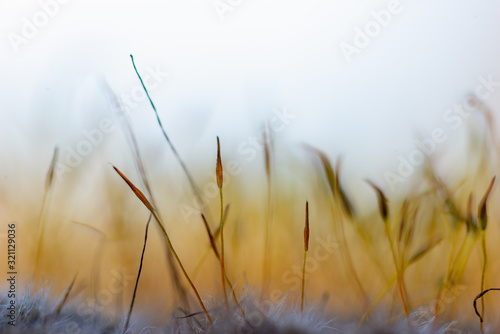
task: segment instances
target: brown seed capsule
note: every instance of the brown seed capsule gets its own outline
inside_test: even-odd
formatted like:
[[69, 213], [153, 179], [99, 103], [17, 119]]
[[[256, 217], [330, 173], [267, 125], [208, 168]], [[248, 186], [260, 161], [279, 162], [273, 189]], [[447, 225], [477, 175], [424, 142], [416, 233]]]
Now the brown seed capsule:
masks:
[[54, 150], [54, 151], [51, 163], [49, 169], [47, 173], [46, 180], [45, 189], [47, 192], [50, 188], [53, 182], [55, 174], [55, 169], [58, 157], [59, 148], [56, 146]]
[[480, 203], [478, 213], [478, 217], [481, 225], [481, 229], [485, 231], [487, 224], [487, 201], [492, 189], [496, 179], [496, 175], [491, 181], [491, 182], [487, 190]]
[[268, 178], [270, 178], [271, 168], [271, 156], [272, 142], [272, 138], [270, 132], [268, 128], [267, 127], [264, 133], [264, 146], [265, 160], [265, 164], [266, 174]]
[[119, 169], [114, 166], [113, 167], [114, 169], [128, 185], [132, 190], [134, 193], [142, 202], [151, 213], [155, 212], [154, 208], [141, 191], [133, 184], [132, 183]]
[[468, 199], [467, 205], [467, 209], [466, 222], [467, 232], [475, 232], [477, 229], [477, 222], [476, 217], [474, 217], [473, 211], [472, 206], [473, 208], [473, 193], [471, 192]]
[[219, 137], [217, 137], [217, 161], [216, 170], [217, 184], [219, 189], [221, 189], [223, 185], [223, 169], [221, 159], [220, 148], [220, 144]]
[[335, 176], [333, 168], [327, 156], [321, 151], [307, 144], [303, 144], [303, 147], [318, 156], [325, 173], [328, 185], [330, 189], [333, 196], [334, 197], [336, 196], [335, 181]]
[[385, 222], [387, 222], [389, 214], [389, 211], [387, 203], [388, 201], [381, 189], [376, 186], [375, 184], [370, 181], [367, 180], [367, 184], [368, 182], [372, 188], [376, 191], [378, 200], [380, 214], [385, 224]]
[[344, 209], [347, 215], [352, 218], [354, 215], [354, 207], [349, 199], [340, 182], [341, 159], [340, 157], [339, 157], [336, 164], [336, 169], [335, 180], [336, 188], [340, 197], [341, 202]]
[[406, 229], [407, 219], [408, 208], [409, 204], [407, 199], [404, 200], [402, 210], [402, 215], [399, 232], [398, 241], [399, 242], [401, 242], [402, 241], [405, 230]]

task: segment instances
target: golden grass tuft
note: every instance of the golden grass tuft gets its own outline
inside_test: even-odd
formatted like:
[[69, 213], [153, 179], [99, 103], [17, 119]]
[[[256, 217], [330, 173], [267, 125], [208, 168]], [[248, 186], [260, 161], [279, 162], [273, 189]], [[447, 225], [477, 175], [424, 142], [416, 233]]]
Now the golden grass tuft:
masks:
[[382, 190], [373, 183], [368, 181], [371, 187], [376, 191], [379, 207], [380, 215], [384, 223], [385, 231], [390, 247], [396, 271], [398, 287], [399, 292], [403, 308], [409, 325], [411, 326], [410, 317], [410, 310], [409, 306], [407, 302], [407, 291], [404, 279], [404, 272], [402, 268], [402, 261], [398, 259], [398, 255], [396, 251], [392, 235], [389, 217], [390, 218], [388, 205], [388, 201], [385, 195]]

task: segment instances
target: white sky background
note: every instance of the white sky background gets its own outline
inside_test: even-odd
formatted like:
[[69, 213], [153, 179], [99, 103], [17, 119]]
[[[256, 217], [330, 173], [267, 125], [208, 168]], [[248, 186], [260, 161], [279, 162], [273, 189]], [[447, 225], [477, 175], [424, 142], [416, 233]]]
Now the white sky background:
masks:
[[[215, 153], [215, 136], [219, 135], [227, 150], [238, 156], [238, 145], [256, 133], [265, 120], [273, 116], [272, 110], [286, 108], [297, 117], [277, 137], [289, 143], [292, 150], [298, 150], [295, 143], [306, 142], [325, 150], [331, 157], [341, 153], [345, 158], [346, 173], [359, 179], [372, 178], [384, 186], [383, 172], [397, 169], [399, 154], [406, 156], [415, 148], [413, 141], [416, 134], [427, 137], [436, 126], [441, 126], [443, 113], [454, 104], [462, 102], [479, 84], [478, 78], [491, 76], [500, 82], [500, 2], [491, 0], [457, 1], [400, 1], [401, 10], [369, 45], [348, 62], [340, 50], [340, 42], [353, 43], [356, 27], [363, 29], [366, 23], [374, 20], [370, 13], [387, 8], [389, 1], [324, 1], [268, 0], [219, 1], [228, 4], [233, 3], [233, 10], [225, 13], [223, 21], [214, 8], [213, 0], [115, 1], [73, 0], [59, 6], [57, 13], [16, 51], [7, 37], [12, 33], [21, 35], [25, 18], [31, 21], [42, 9], [39, 1], [0, 0], [0, 148], [2, 157], [15, 152], [20, 160], [3, 163], [12, 164], [44, 158], [43, 174], [54, 146], [75, 145], [82, 139], [81, 130], [95, 128], [99, 119], [112, 116], [105, 97], [95, 80], [103, 76], [118, 94], [130, 93], [138, 83], [129, 58], [132, 53], [141, 72], [157, 67], [169, 72], [169, 77], [151, 92], [169, 135], [188, 161], [197, 155], [206, 160]], [[148, 104], [142, 101], [131, 113], [141, 141], [160, 142], [162, 150], [167, 150]], [[495, 111], [500, 110], [500, 89], [484, 102]]]

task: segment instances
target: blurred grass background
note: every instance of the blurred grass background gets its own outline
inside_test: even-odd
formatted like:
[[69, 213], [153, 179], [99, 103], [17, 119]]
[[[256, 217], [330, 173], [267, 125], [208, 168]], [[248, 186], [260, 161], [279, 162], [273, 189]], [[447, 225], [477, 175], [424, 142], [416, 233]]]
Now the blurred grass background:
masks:
[[[258, 295], [264, 292], [264, 299], [278, 304], [285, 296], [288, 304], [300, 299], [300, 275], [303, 250], [304, 204], [307, 198], [310, 205], [311, 238], [306, 281], [306, 304], [319, 304], [336, 316], [359, 319], [375, 300], [396, 271], [382, 221], [375, 205], [357, 200], [356, 192], [361, 191], [375, 199], [377, 195], [369, 185], [354, 189], [344, 186], [349, 183], [330, 156], [333, 172], [339, 178], [333, 197], [324, 163], [317, 152], [300, 145], [288, 145], [278, 137], [273, 141], [270, 160], [271, 186], [271, 213], [268, 212], [267, 187], [264, 150], [250, 171], [223, 150], [228, 138], [222, 137], [222, 157], [226, 172], [224, 196], [230, 207], [225, 229], [226, 253], [226, 269], [240, 297], [251, 291]], [[134, 165], [135, 157], [123, 148], [120, 161], [109, 161], [104, 153], [114, 142], [105, 140], [80, 166], [60, 178], [58, 165], [52, 186], [45, 192], [45, 175], [50, 164], [50, 153], [38, 163], [29, 164], [32, 175], [16, 173], [13, 167], [8, 174], [13, 186], [1, 190], [1, 221], [15, 221], [18, 225], [20, 287], [37, 291], [42, 287], [57, 301], [76, 274], [78, 276], [67, 303], [82, 311], [95, 310], [121, 320], [128, 308], [139, 263], [148, 211], [112, 169], [108, 161], [118, 166], [140, 189], [140, 178]], [[463, 261], [465, 268], [455, 281], [448, 281], [440, 297], [438, 317], [444, 321], [457, 320], [461, 323], [477, 321], [471, 302], [480, 291], [482, 257], [479, 232], [470, 232], [466, 222], [468, 218], [477, 227], [478, 206], [493, 176], [497, 174], [498, 143], [489, 127], [472, 127], [468, 128], [463, 160], [454, 160], [459, 173], [438, 167], [444, 162], [435, 154], [411, 176], [404, 191], [392, 194], [383, 183], [379, 185], [389, 199], [390, 227], [394, 242], [410, 256], [422, 251], [422, 257], [406, 269], [404, 278], [410, 310], [434, 311], [439, 292], [452, 264]], [[163, 142], [157, 147], [151, 147], [144, 151], [144, 160], [158, 207], [177, 252], [205, 300], [214, 302], [222, 298], [218, 261], [209, 250], [209, 241], [187, 179], [172, 156], [168, 163], [159, 162], [158, 152], [170, 150]], [[173, 289], [159, 229], [152, 223], [133, 318], [146, 324], [161, 323], [179, 306], [178, 292]], [[215, 137], [213, 157], [189, 163], [199, 187], [207, 198], [209, 223], [214, 232], [218, 225], [219, 202], [215, 180]], [[498, 286], [499, 263], [498, 195], [494, 189], [488, 201], [486, 240], [489, 261], [487, 267], [485, 288]], [[389, 319], [404, 316], [394, 280], [373, 309]], [[495, 323], [500, 311], [494, 295], [486, 299], [486, 323]], [[411, 234], [408, 246], [398, 241], [403, 213], [404, 200], [407, 204], [405, 228]], [[348, 248], [355, 272], [367, 297], [365, 302], [346, 263], [344, 246]], [[354, 208], [351, 219], [339, 195], [339, 186]], [[266, 225], [270, 216], [270, 253], [264, 254]], [[469, 234], [473, 247], [461, 253], [460, 248]], [[270, 276], [263, 273], [265, 257], [270, 261]], [[41, 247], [37, 245], [43, 225], [44, 232]], [[191, 295], [191, 311], [199, 311]], [[231, 162], [237, 172], [231, 175], [228, 166]], [[41, 214], [44, 196], [48, 196], [45, 208]], [[472, 193], [472, 207], [468, 209], [468, 200]], [[339, 227], [345, 229], [345, 244], [341, 233]]]
[[[210, 1], [90, 1], [61, 4], [50, 21], [16, 49], [7, 36], [22, 34], [25, 23], [44, 11], [39, 0], [0, 2], [0, 29], [5, 37], [0, 43], [0, 70], [7, 80], [0, 80], [1, 109], [0, 116], [0, 235], [9, 221], [18, 223], [20, 289], [46, 293], [58, 301], [76, 275], [65, 309], [87, 314], [105, 313], [117, 320], [123, 319], [131, 299], [149, 213], [108, 163], [118, 166], [142, 191], [146, 191], [137, 168], [137, 157], [130, 149], [130, 138], [108, 100], [111, 94], [102, 90], [105, 79], [121, 98], [136, 94], [127, 110], [158, 206], [176, 249], [207, 304], [219, 305], [222, 295], [218, 262], [209, 250], [209, 242], [187, 178], [163, 138], [127, 57], [133, 51], [144, 76], [154, 70], [163, 74], [159, 80], [146, 80], [168, 132], [203, 193], [208, 193], [209, 223], [213, 231], [218, 227], [219, 202], [215, 180], [215, 136], [221, 137], [223, 162], [226, 171], [224, 195], [230, 206], [225, 232], [227, 272], [242, 299], [248, 290], [278, 305], [283, 295], [290, 304], [300, 300], [300, 276], [303, 247], [304, 202], [310, 201], [311, 240], [306, 283], [306, 305], [316, 305], [336, 316], [360, 319], [372, 304], [384, 320], [405, 316], [394, 277], [396, 270], [373, 188], [365, 180], [371, 180], [389, 199], [390, 231], [397, 254], [406, 254], [406, 260], [421, 251], [423, 256], [406, 268], [404, 278], [410, 310], [426, 310], [425, 317], [433, 316], [438, 296], [438, 319], [478, 324], [470, 302], [480, 291], [482, 255], [480, 230], [467, 234], [477, 222], [477, 209], [493, 176], [497, 174], [500, 143], [496, 135], [499, 95], [495, 91], [499, 70], [498, 3], [482, 0], [458, 4], [454, 1], [402, 3], [403, 10], [349, 63], [338, 46], [355, 41], [356, 30], [364, 27], [389, 4], [383, 1], [345, 2], [309, 2], [285, 0], [237, 3], [222, 21]], [[132, 319], [144, 325], [163, 324], [172, 311], [180, 315], [178, 291], [173, 288], [161, 234], [153, 221]], [[430, 124], [444, 128], [447, 138], [426, 161], [392, 190], [385, 173], [397, 173], [401, 157], [407, 159], [415, 143], [431, 136]], [[498, 196], [495, 185], [488, 201], [486, 288], [496, 286], [498, 273]], [[271, 211], [270, 215], [264, 150], [261, 139], [263, 124], [274, 117], [285, 109], [294, 116], [284, 131], [274, 134], [271, 168]], [[464, 116], [456, 129], [443, 117], [487, 79], [493, 77], [493, 89], [468, 118]], [[112, 127], [72, 168], [67, 163], [87, 139], [84, 134], [102, 130], [102, 121], [111, 121]], [[340, 175], [336, 162], [343, 157], [339, 182], [329, 177], [319, 156], [302, 144], [323, 150], [333, 166], [332, 176]], [[499, 308], [494, 295], [486, 295], [486, 323], [495, 328]], [[54, 145], [60, 145], [54, 182], [46, 192], [46, 178]], [[412, 235], [408, 247], [398, 241], [403, 212], [407, 212], [404, 232]], [[355, 210], [351, 219], [338, 193], [338, 183]], [[267, 223], [271, 222], [269, 254], [264, 254]], [[191, 312], [200, 311], [189, 289]], [[264, 259], [272, 266], [266, 277]], [[4, 238], [0, 255], [4, 259]]]

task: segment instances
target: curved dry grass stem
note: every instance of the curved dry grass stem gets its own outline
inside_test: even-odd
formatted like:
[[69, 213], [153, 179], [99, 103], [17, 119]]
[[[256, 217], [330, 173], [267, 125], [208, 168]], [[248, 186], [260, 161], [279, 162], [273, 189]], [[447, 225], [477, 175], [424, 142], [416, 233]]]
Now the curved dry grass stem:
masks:
[[171, 242], [170, 238], [163, 225], [155, 210], [141, 191], [136, 187], [133, 184], [119, 169], [113, 166], [114, 169], [126, 183], [127, 183], [134, 193], [148, 209], [151, 213], [157, 222], [165, 238], [170, 249], [182, 272], [194, 292], [199, 303], [204, 312], [207, 319], [213, 327], [213, 322], [194, 284], [190, 278], [181, 261]]

